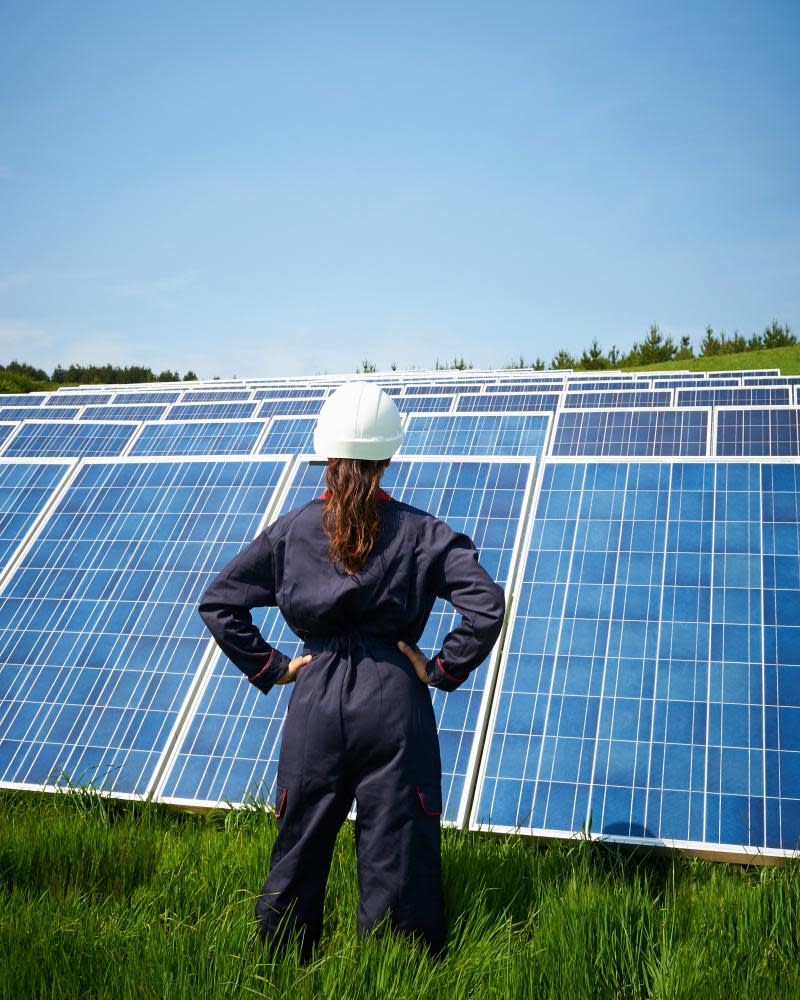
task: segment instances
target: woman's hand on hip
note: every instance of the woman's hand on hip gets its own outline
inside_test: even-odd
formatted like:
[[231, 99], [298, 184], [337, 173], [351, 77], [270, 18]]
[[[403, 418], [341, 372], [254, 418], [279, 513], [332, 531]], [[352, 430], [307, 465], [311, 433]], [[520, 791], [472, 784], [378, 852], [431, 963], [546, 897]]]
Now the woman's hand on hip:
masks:
[[398, 649], [406, 655], [411, 662], [419, 679], [428, 686], [430, 683], [426, 669], [427, 659], [423, 653], [416, 647], [408, 644], [402, 641], [398, 641], [397, 645]]
[[310, 662], [313, 658], [312, 654], [298, 657], [291, 660], [286, 671], [280, 678], [275, 681], [276, 684], [287, 684], [295, 681], [297, 674], [301, 668]]

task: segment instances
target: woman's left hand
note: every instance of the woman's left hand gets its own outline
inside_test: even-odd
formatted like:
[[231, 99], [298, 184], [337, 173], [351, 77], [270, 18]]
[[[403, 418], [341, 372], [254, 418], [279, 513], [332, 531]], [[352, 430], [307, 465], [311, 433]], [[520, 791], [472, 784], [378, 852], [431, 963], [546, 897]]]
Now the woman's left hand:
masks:
[[297, 674], [301, 668], [310, 662], [313, 658], [312, 654], [298, 657], [291, 660], [286, 671], [280, 678], [275, 681], [276, 684], [287, 684], [295, 681]]
[[430, 683], [426, 670], [427, 658], [417, 647], [413, 647], [402, 641], [397, 642], [398, 649], [406, 655], [411, 662], [419, 679], [428, 686]]

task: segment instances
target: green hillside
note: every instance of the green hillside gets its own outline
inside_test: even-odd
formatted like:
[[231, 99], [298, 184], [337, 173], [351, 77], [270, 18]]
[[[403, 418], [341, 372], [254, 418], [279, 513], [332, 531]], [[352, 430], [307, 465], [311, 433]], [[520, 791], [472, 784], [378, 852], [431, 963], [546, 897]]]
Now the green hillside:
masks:
[[639, 367], [625, 367], [621, 370], [634, 372], [645, 371], [677, 370], [700, 371], [739, 370], [746, 369], [779, 368], [782, 374], [787, 375], [800, 374], [800, 344], [780, 348], [760, 350], [658, 363]]

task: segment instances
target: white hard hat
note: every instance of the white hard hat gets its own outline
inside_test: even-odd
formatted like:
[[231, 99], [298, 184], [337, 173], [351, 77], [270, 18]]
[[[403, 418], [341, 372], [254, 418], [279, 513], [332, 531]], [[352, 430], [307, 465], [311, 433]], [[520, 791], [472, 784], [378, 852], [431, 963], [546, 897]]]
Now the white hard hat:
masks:
[[399, 448], [404, 436], [400, 414], [393, 400], [377, 384], [361, 381], [350, 381], [338, 387], [325, 401], [320, 412], [314, 432], [314, 450], [317, 455], [324, 458], [351, 458], [377, 460], [389, 458]]

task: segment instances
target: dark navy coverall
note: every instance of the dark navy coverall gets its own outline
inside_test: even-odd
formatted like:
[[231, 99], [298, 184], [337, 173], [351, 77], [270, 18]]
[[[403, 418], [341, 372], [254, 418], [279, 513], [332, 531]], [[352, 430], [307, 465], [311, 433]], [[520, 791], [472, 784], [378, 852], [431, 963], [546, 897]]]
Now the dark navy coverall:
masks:
[[307, 959], [321, 932], [325, 889], [336, 835], [355, 798], [359, 934], [371, 930], [387, 913], [394, 928], [421, 936], [434, 954], [443, 949], [446, 931], [441, 880], [440, 836], [441, 766], [438, 736], [430, 692], [396, 642], [418, 643], [437, 595], [450, 601], [463, 617], [425, 668], [432, 686], [451, 692], [483, 661], [500, 635], [505, 609], [504, 593], [481, 565], [472, 539], [430, 514], [379, 492], [380, 534], [363, 570], [351, 576], [330, 560], [321, 515], [326, 494], [277, 518], [225, 567], [203, 596], [198, 610], [224, 653], [265, 693], [286, 672], [290, 658], [268, 644], [252, 621], [249, 608], [276, 605], [313, 659], [297, 672], [283, 727], [277, 777], [276, 813], [278, 828], [268, 875], [256, 908], [262, 940], [276, 942], [288, 928], [303, 932], [302, 953]]

